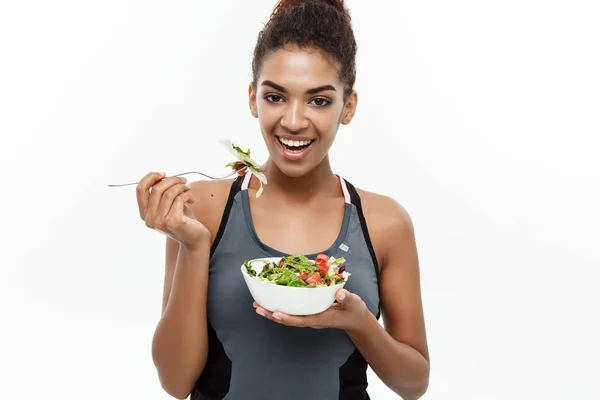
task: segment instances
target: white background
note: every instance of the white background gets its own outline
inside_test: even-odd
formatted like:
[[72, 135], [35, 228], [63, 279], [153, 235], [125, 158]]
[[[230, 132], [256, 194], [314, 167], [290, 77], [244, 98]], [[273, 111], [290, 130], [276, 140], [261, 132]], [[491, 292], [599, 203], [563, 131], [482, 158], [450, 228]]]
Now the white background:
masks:
[[[425, 399], [600, 399], [598, 304], [598, 269], [600, 265], [600, 50], [599, 7], [595, 1], [473, 0], [404, 2], [350, 0], [349, 4], [359, 45], [357, 88], [360, 100], [355, 121], [341, 130], [332, 152], [333, 168], [358, 187], [392, 196], [407, 208], [415, 223], [422, 273], [422, 284], [432, 364], [431, 385]], [[3, 1], [0, 6], [0, 59], [1, 261], [0, 399], [31, 397], [51, 399], [169, 399], [160, 387], [151, 359], [151, 338], [160, 313], [165, 238], [144, 226], [137, 213], [134, 187], [108, 189], [106, 184], [132, 182], [152, 170], [173, 174], [191, 170], [220, 174], [231, 158], [216, 142], [226, 137], [253, 151], [259, 161], [267, 156], [257, 125], [246, 108], [251, 56], [256, 37], [275, 1], [30, 1]], [[396, 398], [371, 372], [370, 393], [373, 400]]]

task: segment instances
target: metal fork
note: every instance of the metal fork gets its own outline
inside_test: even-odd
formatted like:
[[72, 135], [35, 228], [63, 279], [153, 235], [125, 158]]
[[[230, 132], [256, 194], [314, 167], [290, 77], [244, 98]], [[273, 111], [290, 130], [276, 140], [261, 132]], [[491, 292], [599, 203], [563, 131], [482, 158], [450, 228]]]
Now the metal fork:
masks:
[[[178, 177], [183, 175], [192, 174], [198, 174], [210, 179], [216, 180], [229, 178], [230, 177], [236, 174], [242, 170], [235, 170], [223, 176], [219, 177], [217, 177], [211, 176], [201, 172], [193, 171], [179, 174], [171, 176], [172, 177]], [[139, 184], [139, 182], [132, 182], [132, 183], [108, 185], [108, 187], [119, 187]], [[166, 177], [162, 180], [169, 178], [170, 177]], [[241, 169], [245, 171], [246, 168]]]

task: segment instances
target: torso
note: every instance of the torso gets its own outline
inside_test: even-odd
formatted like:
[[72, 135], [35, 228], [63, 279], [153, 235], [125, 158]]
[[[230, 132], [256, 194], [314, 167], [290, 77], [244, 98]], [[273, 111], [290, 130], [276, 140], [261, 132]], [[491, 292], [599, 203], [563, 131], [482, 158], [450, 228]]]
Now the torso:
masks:
[[[345, 332], [331, 329], [313, 330], [282, 326], [256, 316], [251, 306], [252, 299], [245, 286], [239, 268], [244, 259], [299, 253], [312, 254], [323, 252], [336, 257], [345, 256], [355, 269], [354, 280], [347, 283], [347, 289], [360, 295], [372, 313], [379, 316], [378, 275], [384, 258], [382, 252], [386, 218], [378, 203], [378, 196], [352, 187], [353, 203], [359, 195], [362, 209], [350, 203], [348, 191], [337, 196], [320, 199], [314, 203], [303, 207], [271, 199], [267, 196], [255, 199], [253, 188], [238, 193], [227, 209], [228, 225], [220, 226], [232, 187], [241, 186], [240, 181], [203, 181], [192, 185], [192, 192], [197, 201], [192, 208], [198, 218], [209, 230], [213, 239], [209, 275], [208, 309], [210, 350], [207, 365], [193, 393], [191, 400], [238, 399], [261, 390], [261, 398], [281, 398], [281, 392], [289, 398], [306, 398], [302, 393], [289, 394], [290, 388], [273, 383], [269, 394], [254, 385], [254, 381], [247, 379], [253, 368], [261, 368], [284, 381], [290, 379], [294, 368], [314, 369], [303, 375], [329, 388], [313, 399], [366, 399], [366, 363]], [[359, 219], [360, 209], [369, 229], [365, 232]], [[247, 363], [259, 363], [255, 367]]]

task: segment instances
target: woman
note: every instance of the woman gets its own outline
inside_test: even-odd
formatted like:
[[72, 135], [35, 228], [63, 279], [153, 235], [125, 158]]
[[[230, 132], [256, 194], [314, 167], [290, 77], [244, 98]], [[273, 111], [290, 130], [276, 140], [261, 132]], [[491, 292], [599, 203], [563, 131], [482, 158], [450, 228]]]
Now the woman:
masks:
[[[148, 227], [167, 234], [163, 312], [153, 340], [152, 356], [163, 388], [173, 397], [211, 400], [222, 399], [368, 399], [366, 371], [368, 363], [384, 383], [404, 399], [417, 399], [425, 393], [429, 378], [429, 361], [420, 290], [419, 268], [412, 222], [403, 207], [388, 197], [360, 190], [333, 172], [327, 155], [340, 125], [350, 123], [357, 107], [357, 95], [354, 90], [356, 45], [348, 13], [342, 0], [281, 0], [258, 39], [253, 59], [253, 80], [249, 88], [249, 104], [252, 115], [257, 118], [270, 156], [264, 167], [268, 185], [260, 198], [254, 197], [259, 183], [251, 174], [225, 181], [199, 181], [187, 186], [185, 178], [164, 178], [165, 174], [151, 173], [142, 178], [137, 190], [140, 215]], [[299, 253], [315, 258], [318, 253], [345, 258], [353, 276], [335, 296], [339, 304], [318, 315], [301, 317], [272, 313], [253, 302], [238, 268], [247, 259]], [[385, 329], [376, 321], [382, 313]]]

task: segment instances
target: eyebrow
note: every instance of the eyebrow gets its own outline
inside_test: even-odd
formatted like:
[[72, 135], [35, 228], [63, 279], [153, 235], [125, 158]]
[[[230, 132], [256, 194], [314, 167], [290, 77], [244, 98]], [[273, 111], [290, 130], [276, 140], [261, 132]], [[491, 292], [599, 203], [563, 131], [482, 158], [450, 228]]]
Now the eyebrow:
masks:
[[[315, 94], [324, 91], [329, 90], [336, 91], [335, 87], [331, 85], [324, 85], [310, 89], [305, 92], [307, 94]], [[284, 93], [287, 93], [287, 91], [284, 87], [273, 82], [269, 80], [266, 80], [261, 83], [261, 86], [268, 86], [274, 89]]]

